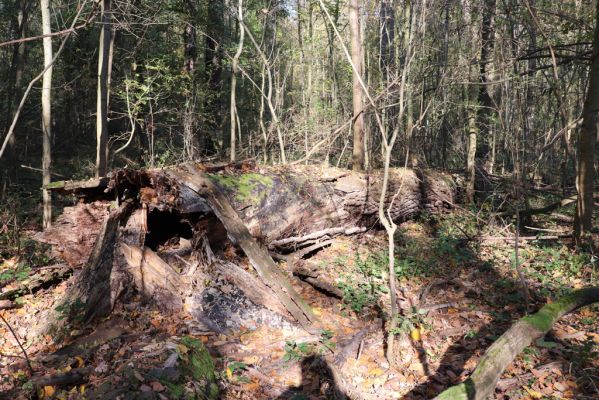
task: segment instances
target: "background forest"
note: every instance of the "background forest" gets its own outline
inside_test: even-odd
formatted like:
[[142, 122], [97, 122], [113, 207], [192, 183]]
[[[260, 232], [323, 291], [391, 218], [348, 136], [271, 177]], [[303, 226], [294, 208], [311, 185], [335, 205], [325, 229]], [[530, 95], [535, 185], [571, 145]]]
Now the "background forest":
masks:
[[[107, 149], [110, 168], [166, 165], [190, 159], [251, 158], [270, 163], [310, 160], [346, 167], [352, 165], [352, 69], [344, 51], [352, 49], [347, 4], [341, 1], [249, 1], [240, 5], [227, 1], [105, 1], [110, 33], [108, 46], [102, 46], [99, 2], [51, 2], [50, 13], [53, 49], [66, 44], [52, 69], [52, 174], [77, 178], [89, 177], [95, 173], [96, 94], [98, 89], [98, 58], [106, 51], [108, 61]], [[382, 162], [380, 123], [388, 132], [399, 129], [392, 165], [416, 164], [451, 169], [463, 169], [467, 162], [469, 135], [476, 135], [476, 157], [490, 173], [515, 173], [540, 182], [558, 184], [565, 193], [574, 186], [577, 136], [589, 74], [596, 5], [591, 1], [434, 1], [381, 1], [360, 3], [358, 21], [362, 80], [369, 94], [362, 97], [367, 168], [378, 168]], [[42, 39], [18, 40], [42, 34], [41, 15], [38, 1], [3, 1], [0, 7], [2, 130], [4, 139], [28, 82], [44, 69]], [[3, 186], [41, 181], [38, 172], [20, 166], [41, 167], [40, 83], [36, 84], [26, 102], [2, 158]]]
[[[497, 386], [496, 398], [592, 398], [599, 392], [598, 329], [595, 305], [557, 324], [558, 317], [597, 301], [596, 175], [599, 98], [599, 0], [0, 0], [0, 316], [8, 329], [0, 343], [0, 395], [49, 398], [71, 392], [83, 398], [88, 383], [98, 398], [145, 392], [163, 398], [224, 398], [349, 398], [431, 398], [453, 385], [482, 399]], [[190, 326], [189, 319], [200, 321], [204, 289], [224, 298], [245, 296], [267, 310], [266, 332], [246, 330], [257, 318], [249, 300], [221, 318], [234, 326]], [[114, 285], [113, 265], [151, 264], [152, 271], [176, 271], [165, 290], [178, 299], [147, 295], [134, 274]], [[477, 360], [501, 333], [523, 345], [505, 352], [510, 360], [483, 359], [472, 376]], [[153, 370], [136, 364], [131, 374], [117, 366], [124, 360], [136, 360], [148, 339], [167, 344], [148, 353]], [[175, 378], [150, 376], [175, 355], [184, 371]], [[62, 342], [78, 379], [64, 383], [64, 359], [51, 358]], [[69, 323], [58, 336], [41, 334], [36, 325], [65, 319]], [[91, 350], [79, 344], [93, 328], [108, 332]], [[132, 386], [112, 387], [121, 377]], [[193, 375], [198, 362], [207, 375]], [[295, 324], [276, 323], [282, 314]]]

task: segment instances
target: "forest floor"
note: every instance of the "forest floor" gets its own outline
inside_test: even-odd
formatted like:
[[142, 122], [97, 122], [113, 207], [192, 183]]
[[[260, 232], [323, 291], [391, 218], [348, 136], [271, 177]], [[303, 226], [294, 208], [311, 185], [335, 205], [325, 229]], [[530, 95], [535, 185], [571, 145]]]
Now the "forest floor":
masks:
[[[4, 321], [0, 321], [0, 399], [47, 398], [70, 399], [83, 398], [162, 399], [185, 398], [185, 393], [196, 393], [196, 398], [215, 398], [214, 392], [197, 395], [199, 386], [211, 381], [218, 385], [221, 399], [334, 399], [334, 391], [342, 391], [351, 399], [428, 399], [469, 376], [485, 349], [516, 320], [525, 314], [525, 301], [514, 265], [515, 241], [505, 239], [514, 230], [486, 224], [487, 219], [463, 209], [447, 215], [423, 217], [401, 225], [395, 238], [402, 316], [398, 326], [397, 366], [391, 368], [385, 357], [384, 319], [389, 302], [386, 281], [386, 233], [373, 231], [360, 236], [340, 238], [304, 262], [319, 266], [343, 294], [343, 298], [333, 297], [294, 277], [293, 284], [321, 320], [324, 328], [319, 337], [296, 328], [260, 327], [256, 330], [240, 329], [227, 336], [195, 331], [188, 313], [163, 313], [137, 295], [120, 304], [108, 319], [69, 334], [60, 344], [49, 336], [30, 338], [29, 331], [42, 312], [64, 293], [70, 281], [66, 279], [19, 297], [15, 308], [0, 311]], [[496, 399], [599, 398], [599, 337], [598, 306], [587, 307], [560, 320], [547, 336], [526, 349], [505, 371], [496, 390]], [[517, 258], [527, 279], [531, 312], [570, 289], [598, 284], [597, 260], [573, 251], [567, 239], [520, 240]], [[42, 248], [27, 239], [15, 257], [4, 250], [0, 255], [0, 279], [3, 293], [51, 263]], [[192, 376], [181, 384], [180, 371], [173, 367], [177, 359], [214, 368], [211, 376]], [[47, 385], [40, 376], [70, 376], [78, 370], [83, 378], [60, 385], [51, 380]], [[547, 218], [536, 221], [538, 226], [558, 231], [567, 229], [559, 221]], [[201, 341], [213, 358], [193, 355]], [[228, 255], [250, 271], [251, 266], [237, 254]], [[29, 368], [19, 344], [23, 346], [31, 364]]]

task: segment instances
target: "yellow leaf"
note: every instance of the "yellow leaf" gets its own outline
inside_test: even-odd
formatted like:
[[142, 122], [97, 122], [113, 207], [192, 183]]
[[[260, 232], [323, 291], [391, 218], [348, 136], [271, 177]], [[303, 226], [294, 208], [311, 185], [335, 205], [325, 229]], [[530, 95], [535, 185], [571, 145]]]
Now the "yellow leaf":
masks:
[[369, 370], [369, 375], [372, 376], [379, 376], [383, 374], [385, 372], [380, 368], [373, 368]]
[[322, 316], [322, 310], [320, 308], [316, 307], [312, 308], [312, 310], [314, 314], [314, 315], [318, 316]]
[[227, 368], [226, 371], [227, 378], [230, 380], [233, 378], [233, 370], [232, 372], [231, 368]]
[[420, 341], [421, 339], [421, 329], [419, 328], [413, 328], [410, 333], [410, 337], [415, 341]]
[[84, 394], [86, 389], [85, 385], [80, 385], [79, 389], [81, 394], [83, 395]]
[[73, 368], [69, 365], [68, 365], [62, 369], [62, 372], [66, 373], [67, 372], [71, 371], [72, 369]]
[[83, 358], [79, 356], [75, 356], [75, 358], [77, 362], [77, 368], [81, 368], [84, 364], [84, 362]]
[[49, 398], [53, 396], [55, 392], [55, 388], [52, 386], [44, 386], [43, 389], [43, 396]]
[[177, 344], [177, 349], [180, 354], [187, 354], [187, 353], [189, 350], [185, 345], [181, 344]]
[[525, 386], [524, 387], [524, 388], [531, 398], [535, 399], [539, 399], [543, 398], [543, 394], [537, 391], [530, 389]]

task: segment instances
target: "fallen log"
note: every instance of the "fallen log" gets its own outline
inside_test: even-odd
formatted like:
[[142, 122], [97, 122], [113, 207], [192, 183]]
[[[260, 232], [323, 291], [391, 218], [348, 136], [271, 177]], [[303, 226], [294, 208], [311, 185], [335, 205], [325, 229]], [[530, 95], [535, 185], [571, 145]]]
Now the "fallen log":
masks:
[[[309, 331], [316, 320], [311, 309], [297, 293], [272, 259], [269, 250], [282, 256], [301, 257], [322, 247], [336, 236], [360, 233], [377, 226], [381, 176], [377, 173], [361, 174], [339, 169], [308, 166], [296, 167], [256, 167], [252, 162], [210, 167], [200, 164], [190, 164], [164, 169], [138, 170], [120, 170], [113, 173], [109, 182], [101, 181], [60, 184], [49, 187], [79, 196], [79, 204], [67, 209], [57, 222], [58, 229], [44, 233], [43, 238], [55, 248], [55, 254], [65, 259], [74, 267], [85, 265], [66, 300], [81, 299], [85, 305], [83, 316], [87, 320], [110, 313], [118, 293], [130, 282], [123, 278], [115, 282], [114, 273], [124, 270], [139, 291], [168, 310], [179, 310], [187, 306], [186, 299], [192, 298], [191, 307], [223, 307], [202, 294], [201, 290], [208, 289], [225, 298], [228, 294], [218, 287], [202, 288], [194, 286], [204, 275], [210, 279], [223, 275], [223, 271], [210, 267], [226, 258], [225, 253], [235, 246], [244, 252], [262, 283], [248, 285], [249, 279], [235, 283], [244, 304], [254, 303], [284, 318], [291, 316]], [[451, 176], [433, 172], [398, 169], [392, 171], [386, 206], [395, 222], [402, 222], [414, 217], [421, 209], [436, 210], [451, 206], [455, 201], [455, 187]], [[225, 312], [196, 313], [215, 328], [224, 329], [210, 320], [212, 314], [227, 318]], [[115, 198], [122, 204], [117, 210], [110, 209]], [[178, 249], [173, 249], [173, 243], [186, 243]], [[313, 277], [307, 277], [314, 284], [321, 283]], [[279, 321], [273, 314], [265, 319]], [[321, 289], [336, 291], [333, 285]]]
[[[314, 235], [319, 233], [328, 238], [378, 226], [378, 205], [381, 182], [381, 173], [362, 174], [340, 169], [310, 166], [278, 167], [257, 167], [249, 162], [227, 167], [210, 168], [202, 164], [187, 164], [185, 169], [210, 180], [224, 195], [254, 237], [272, 249], [291, 251], [311, 244], [320, 239]], [[115, 172], [105, 190], [105, 199], [112, 200], [116, 197], [137, 196], [140, 202], [147, 204], [149, 211], [175, 211], [182, 217], [211, 213], [211, 208], [172, 173], [181, 169], [174, 167], [167, 169], [137, 170], [120, 170]], [[391, 171], [390, 186], [386, 200], [391, 216], [395, 222], [403, 222], [411, 219], [424, 209], [433, 211], [451, 207], [456, 201], [457, 186], [451, 175], [429, 170], [420, 171], [398, 168]], [[67, 187], [75, 193], [83, 193], [74, 182]], [[74, 226], [75, 216], [64, 222]], [[95, 193], [91, 200], [98, 199]], [[82, 185], [87, 186], [86, 180]]]
[[535, 340], [545, 335], [559, 318], [583, 306], [599, 302], [599, 287], [591, 287], [575, 291], [554, 303], [547, 304], [536, 313], [522, 318], [492, 344], [482, 357], [471, 377], [464, 382], [448, 389], [434, 399], [440, 400], [485, 400], [494, 390], [503, 371], [524, 348], [528, 346]]
[[0, 292], [0, 300], [10, 299], [14, 299], [24, 294], [33, 293], [42, 288], [53, 284], [67, 278], [71, 274], [72, 270], [69, 266], [62, 264], [55, 264], [57, 265], [48, 266], [39, 268], [22, 282], [16, 282], [2, 288]]
[[85, 367], [71, 370], [67, 372], [53, 375], [37, 376], [31, 379], [34, 388], [40, 389], [46, 386], [76, 386], [87, 382], [92, 371], [92, 367]]

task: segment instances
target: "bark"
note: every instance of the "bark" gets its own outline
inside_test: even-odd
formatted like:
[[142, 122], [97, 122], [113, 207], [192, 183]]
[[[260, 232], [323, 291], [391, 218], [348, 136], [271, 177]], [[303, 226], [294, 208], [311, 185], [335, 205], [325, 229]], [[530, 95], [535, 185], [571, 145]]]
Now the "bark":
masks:
[[107, 171], [108, 149], [107, 145], [108, 143], [108, 95], [109, 57], [112, 30], [111, 25], [111, 0], [101, 0], [101, 9], [102, 27], [100, 35], [98, 53], [98, 71], [97, 94], [96, 125], [96, 177], [100, 177], [105, 176]]
[[491, 346], [482, 357], [471, 377], [463, 383], [448, 389], [435, 398], [439, 400], [483, 400], [488, 398], [493, 392], [501, 375], [505, 369], [521, 351], [535, 340], [545, 335], [559, 318], [583, 306], [599, 302], [599, 287], [577, 290], [558, 301], [546, 305], [535, 314], [523, 318], [517, 322], [496, 341]]
[[[42, 106], [42, 125], [43, 143], [42, 166], [42, 174], [43, 186], [49, 185], [51, 178], [50, 170], [51, 166], [52, 125], [51, 104], [52, 94], [51, 94], [53, 63], [52, 37], [44, 37], [43, 41], [44, 57], [44, 66], [46, 70], [43, 75], [42, 92], [42, 96], [41, 100]], [[43, 205], [43, 228], [46, 229], [50, 227], [52, 219], [51, 192], [46, 188], [42, 189]], [[45, 36], [51, 33], [50, 0], [41, 0], [42, 24], [42, 31]]]
[[583, 107], [583, 119], [582, 126], [578, 143], [577, 184], [578, 198], [574, 226], [575, 235], [579, 244], [584, 233], [590, 232], [593, 224], [593, 188], [595, 176], [595, 160], [596, 156], [595, 151], [597, 136], [597, 112], [599, 109], [599, 1], [597, 1], [596, 10], [596, 23], [593, 44], [593, 60], [591, 65], [589, 81], [586, 98]]
[[359, 14], [360, 2], [357, 0], [351, 0], [349, 4], [349, 20], [351, 36], [351, 58], [355, 68], [352, 73], [352, 83], [353, 91], [352, 97], [354, 121], [353, 132], [353, 149], [352, 170], [361, 172], [364, 168], [365, 153], [364, 148], [364, 120], [362, 112], [362, 89], [360, 81], [360, 76], [362, 69], [362, 48], [360, 30]]

